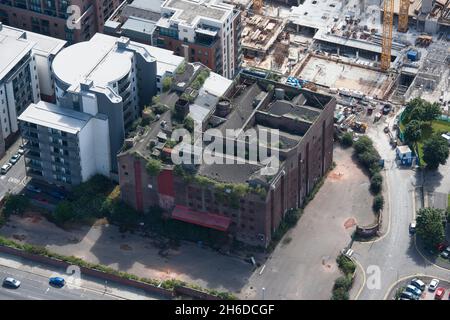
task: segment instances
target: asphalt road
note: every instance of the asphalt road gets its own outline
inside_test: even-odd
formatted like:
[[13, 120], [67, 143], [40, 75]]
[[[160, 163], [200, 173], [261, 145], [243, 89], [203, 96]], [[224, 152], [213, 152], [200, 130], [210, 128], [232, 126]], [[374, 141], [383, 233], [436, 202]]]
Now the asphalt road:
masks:
[[365, 272], [366, 282], [359, 296], [361, 300], [378, 300], [383, 299], [391, 286], [397, 281], [407, 276], [417, 274], [425, 274], [445, 279], [449, 279], [450, 271], [438, 268], [424, 259], [417, 251], [413, 240], [408, 231], [409, 224], [414, 218], [416, 209], [414, 200], [416, 195], [415, 191], [420, 184], [421, 175], [410, 168], [398, 167], [394, 160], [395, 156], [394, 150], [390, 147], [388, 137], [383, 132], [384, 123], [380, 123], [377, 127], [371, 127], [368, 132], [381, 156], [385, 161], [385, 177], [387, 189], [385, 193], [386, 208], [384, 212], [384, 220], [383, 235], [375, 241], [366, 243], [355, 242], [353, 246], [355, 259], [361, 264]]
[[104, 300], [117, 299], [109, 295], [105, 295], [100, 292], [82, 288], [78, 288], [68, 285], [67, 285], [62, 288], [57, 288], [53, 287], [48, 284], [48, 278], [43, 276], [8, 267], [0, 266], [0, 278], [2, 282], [5, 277], [13, 277], [21, 282], [21, 286], [17, 289], [15, 289], [0, 287], [0, 300], [95, 300], [99, 299]]

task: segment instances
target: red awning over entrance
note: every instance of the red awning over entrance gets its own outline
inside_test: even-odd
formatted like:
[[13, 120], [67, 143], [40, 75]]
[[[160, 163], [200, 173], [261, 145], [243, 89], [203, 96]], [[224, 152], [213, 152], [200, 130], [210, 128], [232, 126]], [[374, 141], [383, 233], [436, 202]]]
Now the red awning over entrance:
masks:
[[184, 206], [176, 205], [172, 213], [171, 217], [174, 219], [198, 225], [209, 228], [214, 229], [221, 231], [227, 231], [231, 222], [231, 219], [226, 217], [215, 214], [195, 211], [188, 208]]

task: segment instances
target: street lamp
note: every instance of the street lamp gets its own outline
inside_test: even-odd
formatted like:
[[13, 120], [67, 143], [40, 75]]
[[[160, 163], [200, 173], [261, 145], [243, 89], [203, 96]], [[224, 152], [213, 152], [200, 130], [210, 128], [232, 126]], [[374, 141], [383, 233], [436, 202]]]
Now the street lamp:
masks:
[[262, 290], [262, 300], [265, 300], [265, 287], [263, 287]]

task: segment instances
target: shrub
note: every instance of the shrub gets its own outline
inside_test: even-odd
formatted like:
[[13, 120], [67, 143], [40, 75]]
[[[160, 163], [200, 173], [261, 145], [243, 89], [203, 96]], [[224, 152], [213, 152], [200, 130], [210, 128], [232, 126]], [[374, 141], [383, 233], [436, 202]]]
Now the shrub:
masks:
[[68, 201], [61, 201], [57, 206], [53, 213], [53, 219], [54, 217], [56, 223], [58, 224], [62, 224], [74, 218], [74, 211], [72, 203]]
[[344, 147], [348, 147], [352, 146], [353, 142], [353, 134], [351, 132], [347, 132], [343, 134], [341, 139], [341, 143]]
[[184, 126], [188, 131], [192, 133], [194, 130], [194, 120], [189, 116], [187, 116], [184, 120], [183, 125], [184, 123]]
[[340, 288], [338, 289], [334, 289], [332, 295], [332, 300], [349, 300], [349, 294], [344, 288]]
[[162, 82], [162, 88], [163, 92], [165, 92], [169, 90], [171, 88], [173, 79], [171, 78], [173, 77], [165, 77]]
[[383, 178], [382, 178], [381, 174], [377, 172], [372, 175], [370, 182], [370, 190], [376, 194], [377, 194], [381, 191], [382, 187]]
[[157, 176], [162, 170], [162, 164], [160, 160], [152, 159], [147, 160], [146, 169], [149, 175], [153, 176]]
[[346, 291], [350, 290], [353, 281], [352, 280], [351, 276], [341, 276], [335, 281], [333, 289], [339, 289], [341, 288], [345, 290]]
[[29, 198], [26, 197], [22, 195], [17, 195], [9, 194], [10, 193], [6, 194], [4, 200], [4, 204], [1, 210], [2, 213], [5, 218], [12, 214], [23, 214], [28, 207], [30, 203]]
[[367, 150], [363, 152], [359, 154], [358, 153], [358, 158], [361, 163], [364, 167], [368, 169], [373, 168], [378, 165], [380, 158], [377, 153], [371, 150]]
[[337, 257], [336, 262], [337, 262], [340, 269], [344, 274], [349, 275], [353, 274], [356, 269], [356, 265], [352, 260], [345, 256], [341, 254]]
[[384, 205], [384, 199], [382, 195], [378, 195], [374, 197], [373, 203], [372, 207], [375, 212], [378, 213], [383, 209]]
[[373, 148], [373, 144], [372, 140], [368, 137], [366, 136], [362, 136], [353, 144], [355, 151], [358, 154], [363, 153], [369, 150], [372, 150]]

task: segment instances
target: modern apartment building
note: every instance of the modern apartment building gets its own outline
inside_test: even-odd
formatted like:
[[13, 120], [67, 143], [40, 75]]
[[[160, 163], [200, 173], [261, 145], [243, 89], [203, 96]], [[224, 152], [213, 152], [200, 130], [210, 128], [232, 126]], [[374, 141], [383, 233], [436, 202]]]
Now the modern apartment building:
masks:
[[240, 11], [228, 4], [206, 0], [195, 1], [187, 0], [166, 0], [161, 6], [161, 17], [157, 23], [155, 38], [158, 46], [174, 51], [178, 55], [183, 56], [189, 62], [200, 62], [215, 72], [231, 79], [237, 74], [241, 63], [240, 40], [241, 28]]
[[[211, 73], [194, 99], [187, 101], [184, 97], [197, 77], [194, 71], [190, 80], [182, 79], [186, 89], [177, 100], [173, 98], [173, 92], [161, 94], [161, 102], [174, 106], [171, 110], [185, 110], [184, 115], [190, 115], [194, 111], [201, 115], [202, 133], [218, 137], [220, 132], [224, 137], [229, 129], [240, 133], [253, 132], [258, 135], [258, 140], [234, 138], [224, 140], [222, 152], [214, 141], [214, 156], [234, 160], [215, 163], [206, 162], [174, 164], [172, 160], [173, 152], [186, 154], [185, 149], [178, 148], [182, 143], [172, 135], [177, 127], [170, 110], [154, 120], [148, 128], [127, 141], [122, 152], [118, 155], [121, 196], [124, 201], [139, 211], [152, 214], [151, 207], [158, 206], [164, 209], [166, 218], [177, 220], [204, 228], [217, 239], [227, 241], [231, 238], [253, 245], [267, 247], [280, 224], [290, 210], [301, 207], [307, 196], [326, 173], [332, 163], [333, 129], [333, 117], [336, 100], [332, 97], [262, 79], [257, 76], [240, 73], [232, 84], [218, 79]], [[267, 166], [259, 157], [253, 162], [249, 153], [252, 148], [266, 149], [268, 155], [278, 156], [279, 166], [268, 173]], [[201, 147], [205, 158], [205, 150], [211, 150], [212, 139], [194, 140], [194, 144]], [[260, 137], [275, 130], [278, 139], [264, 142]], [[245, 159], [232, 155], [239, 145], [245, 146]], [[148, 164], [160, 161], [161, 165], [157, 172], [148, 170]], [[214, 134], [204, 128], [214, 128]], [[191, 143], [189, 138], [186, 146]]]
[[[77, 174], [73, 177], [67, 175], [54, 180], [58, 159], [49, 155], [49, 148], [35, 149], [30, 143], [26, 142], [26, 151], [40, 152], [40, 157], [49, 163], [43, 163], [42, 175], [34, 171], [33, 162], [27, 161], [28, 172], [35, 178], [69, 187], [87, 179], [91, 171], [84, 167], [97, 168], [97, 172], [114, 178], [118, 170], [116, 156], [123, 144], [125, 135], [132, 128], [132, 124], [139, 116], [143, 107], [150, 104], [164, 78], [172, 74], [179, 65], [183, 62], [183, 58], [175, 56], [170, 51], [133, 42], [124, 37], [118, 38], [98, 33], [88, 41], [69, 46], [57, 54], [52, 63], [52, 75], [56, 98], [56, 104], [46, 104], [46, 114], [59, 113], [67, 117], [55, 116], [47, 126], [41, 121], [36, 123], [31, 120], [44, 107], [32, 105], [27, 115], [20, 118], [23, 122], [41, 126], [37, 133], [37, 137], [31, 137], [41, 145], [48, 145], [48, 137], [41, 131], [50, 128], [65, 131], [57, 128], [65, 125], [68, 114], [61, 109], [72, 110], [86, 116], [75, 115], [80, 120], [95, 119], [94, 124], [103, 119], [108, 120], [94, 126], [94, 131], [103, 136], [106, 125], [108, 139], [101, 141], [107, 141], [108, 158], [101, 157], [106, 166], [101, 168], [94, 156], [84, 162], [81, 155], [81, 150], [76, 155], [76, 148], [69, 153], [71, 163], [78, 161], [79, 170], [74, 167], [68, 172]], [[23, 137], [27, 142], [31, 136], [24, 133]], [[93, 140], [97, 139], [97, 135], [88, 135]], [[79, 125], [81, 138], [85, 136]], [[96, 150], [89, 147], [84, 150]], [[69, 128], [72, 122], [67, 122]]]
[[7, 25], [66, 40], [70, 43], [89, 40], [96, 32], [102, 32], [104, 24], [108, 18], [120, 4], [120, 0], [47, 0], [43, 1], [39, 0], [0, 0], [0, 21]]
[[25, 33], [19, 31], [0, 24], [0, 128], [1, 132], [0, 143], [0, 156], [4, 154], [6, 149], [12, 142], [18, 130], [17, 116], [32, 102], [38, 102], [40, 98], [39, 93], [39, 83], [38, 83], [36, 62], [32, 52], [35, 43], [26, 39]]
[[44, 180], [49, 183], [65, 186], [78, 184], [97, 174], [109, 175], [111, 170], [108, 118], [98, 112], [95, 116], [90, 114], [56, 106], [52, 104], [41, 101], [36, 104], [32, 104], [19, 116], [22, 137], [26, 142], [26, 150], [25, 159], [27, 175], [31, 177]]

